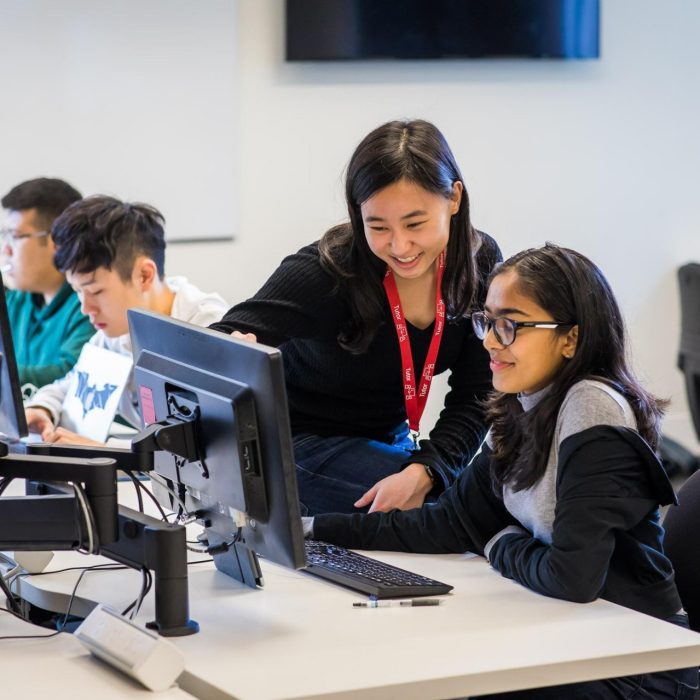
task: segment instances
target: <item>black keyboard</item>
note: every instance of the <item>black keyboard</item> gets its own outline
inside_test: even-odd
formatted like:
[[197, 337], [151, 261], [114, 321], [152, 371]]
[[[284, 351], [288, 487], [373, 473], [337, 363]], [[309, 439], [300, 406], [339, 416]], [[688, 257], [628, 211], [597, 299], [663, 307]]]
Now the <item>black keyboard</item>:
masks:
[[447, 594], [454, 587], [440, 582], [370, 558], [356, 553], [342, 547], [315, 540], [305, 540], [307, 566], [304, 570], [319, 577], [327, 579], [333, 582], [380, 599], [400, 597], [414, 597]]

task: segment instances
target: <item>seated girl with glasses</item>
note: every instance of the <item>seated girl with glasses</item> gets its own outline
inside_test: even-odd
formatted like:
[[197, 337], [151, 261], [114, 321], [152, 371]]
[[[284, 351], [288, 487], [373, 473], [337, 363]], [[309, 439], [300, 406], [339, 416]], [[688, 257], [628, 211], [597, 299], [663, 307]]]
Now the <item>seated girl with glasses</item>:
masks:
[[[658, 506], [676, 502], [674, 492], [655, 453], [663, 403], [642, 388], [626, 363], [624, 321], [609, 285], [600, 270], [584, 256], [568, 249], [548, 245], [519, 253], [495, 269], [489, 285], [484, 311], [471, 315], [474, 330], [488, 352], [494, 390], [487, 401], [488, 434], [482, 452], [436, 503], [412, 510], [350, 515], [328, 514], [305, 520], [306, 535], [347, 547], [435, 553], [461, 553], [468, 550], [484, 555], [495, 570], [541, 594], [577, 602], [590, 602], [598, 597], [687, 627], [671, 565], [663, 550]], [[619, 698], [633, 685], [625, 678], [503, 694], [501, 698]], [[641, 683], [654, 697], [685, 697], [674, 693], [697, 680], [697, 669], [643, 675]]]

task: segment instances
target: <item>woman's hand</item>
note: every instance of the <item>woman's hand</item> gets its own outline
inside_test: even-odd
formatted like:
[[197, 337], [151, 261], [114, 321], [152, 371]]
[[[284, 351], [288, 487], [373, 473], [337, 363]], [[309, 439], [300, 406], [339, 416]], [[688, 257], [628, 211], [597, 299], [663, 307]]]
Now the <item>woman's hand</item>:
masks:
[[245, 341], [250, 342], [257, 342], [257, 338], [255, 334], [249, 333], [244, 334], [238, 331], [232, 331], [230, 335], [234, 338]]
[[371, 504], [369, 512], [379, 511], [384, 512], [394, 509], [406, 510], [419, 507], [423, 504], [426, 496], [433, 486], [433, 482], [428, 475], [424, 465], [419, 463], [413, 463], [405, 468], [400, 472], [387, 477], [379, 481], [354, 503], [355, 507], [361, 508]]

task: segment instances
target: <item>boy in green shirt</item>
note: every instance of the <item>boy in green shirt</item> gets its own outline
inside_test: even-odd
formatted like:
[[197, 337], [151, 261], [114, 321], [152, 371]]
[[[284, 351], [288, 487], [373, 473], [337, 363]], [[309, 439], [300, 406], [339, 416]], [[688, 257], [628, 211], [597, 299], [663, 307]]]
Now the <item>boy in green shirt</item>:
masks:
[[53, 222], [70, 204], [81, 199], [80, 193], [64, 181], [52, 178], [40, 178], [24, 182], [11, 189], [0, 201], [7, 212], [6, 222], [0, 231], [1, 252], [3, 259], [2, 272], [13, 288], [6, 291], [8, 311], [21, 383], [39, 388], [66, 374], [75, 363], [85, 343], [95, 332], [87, 317], [81, 313], [79, 300], [62, 273], [55, 268], [53, 261], [55, 249], [50, 232]]

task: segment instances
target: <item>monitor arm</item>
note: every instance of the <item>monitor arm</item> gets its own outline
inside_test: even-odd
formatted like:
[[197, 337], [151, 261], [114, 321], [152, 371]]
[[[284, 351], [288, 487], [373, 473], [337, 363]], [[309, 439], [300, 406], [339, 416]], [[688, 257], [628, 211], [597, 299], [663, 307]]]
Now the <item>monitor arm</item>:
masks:
[[192, 462], [196, 462], [201, 459], [197, 445], [195, 428], [196, 424], [194, 419], [183, 419], [176, 417], [168, 417], [161, 421], [151, 424], [134, 436], [131, 449], [135, 455], [151, 455], [151, 465], [153, 452], [161, 450], [169, 452]]
[[116, 468], [128, 471], [138, 471], [147, 472], [153, 470], [153, 453], [146, 451], [134, 452], [128, 449], [83, 445], [70, 445], [46, 443], [31, 443], [26, 446], [26, 454], [52, 458], [56, 457], [73, 458], [90, 458], [96, 456], [113, 460], [116, 464]]
[[[118, 509], [118, 537], [109, 543], [100, 542], [99, 554], [135, 570], [149, 569], [154, 572], [155, 590], [155, 619], [146, 623], [146, 627], [156, 630], [161, 636], [182, 636], [199, 632], [199, 623], [189, 618], [189, 608], [186, 530], [184, 526], [167, 523], [119, 504]], [[46, 511], [46, 505], [67, 492], [64, 485], [30, 481], [27, 485], [27, 499], [34, 498]], [[0, 529], [0, 544], [2, 544], [2, 529]]]
[[[85, 495], [93, 514], [99, 543], [110, 543], [118, 540], [117, 511], [116, 461], [107, 458], [53, 457], [7, 454], [7, 446], [1, 443], [0, 451], [6, 454], [0, 458], [0, 477], [8, 478], [35, 479], [66, 484], [78, 482], [84, 485]], [[37, 550], [42, 548], [69, 549], [80, 547], [86, 526], [84, 518], [76, 518], [76, 494], [64, 493], [50, 504], [37, 499], [29, 501], [24, 497], [5, 497], [0, 500], [0, 548]]]

